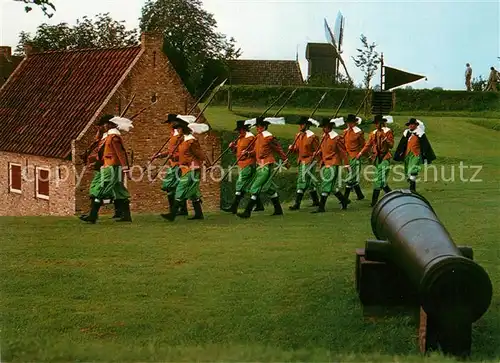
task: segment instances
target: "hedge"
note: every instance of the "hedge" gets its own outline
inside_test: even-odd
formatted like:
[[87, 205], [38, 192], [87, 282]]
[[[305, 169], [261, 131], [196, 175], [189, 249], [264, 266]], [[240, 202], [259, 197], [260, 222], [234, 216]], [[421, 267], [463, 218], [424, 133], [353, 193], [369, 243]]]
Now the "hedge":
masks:
[[[395, 93], [396, 103], [394, 112], [433, 111], [500, 111], [500, 94], [491, 92], [477, 92], [434, 90], [413, 90], [397, 89]], [[231, 86], [231, 98], [233, 106], [248, 107], [266, 107], [284, 91], [289, 91], [276, 105], [280, 106], [295, 87], [265, 86]], [[297, 108], [314, 108], [324, 92], [329, 91], [320, 108], [335, 109], [345, 95], [345, 89], [336, 89], [321, 87], [301, 87], [289, 101], [286, 107]], [[365, 96], [365, 91], [361, 89], [352, 89], [349, 94], [342, 108], [354, 110], [358, 108]], [[227, 105], [229, 86], [225, 86], [215, 97], [213, 103], [215, 105]]]

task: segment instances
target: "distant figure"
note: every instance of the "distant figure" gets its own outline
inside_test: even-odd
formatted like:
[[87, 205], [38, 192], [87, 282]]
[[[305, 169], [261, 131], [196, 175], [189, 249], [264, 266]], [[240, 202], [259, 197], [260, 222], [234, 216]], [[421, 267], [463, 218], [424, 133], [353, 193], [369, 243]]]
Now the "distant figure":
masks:
[[466, 64], [465, 79], [465, 84], [467, 88], [467, 91], [472, 91], [471, 83], [472, 75], [472, 68], [471, 68], [469, 63]]
[[498, 74], [498, 73], [493, 66], [490, 69], [490, 74], [488, 79], [488, 83], [486, 88], [485, 91], [490, 91], [497, 92], [497, 84], [499, 75]]

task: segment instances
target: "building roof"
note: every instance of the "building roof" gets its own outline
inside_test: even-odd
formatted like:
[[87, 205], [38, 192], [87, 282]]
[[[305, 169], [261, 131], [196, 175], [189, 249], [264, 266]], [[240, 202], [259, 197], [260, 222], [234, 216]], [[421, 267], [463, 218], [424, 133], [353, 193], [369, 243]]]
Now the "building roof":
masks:
[[126, 75], [141, 50], [140, 45], [134, 47], [56, 51], [32, 54], [19, 65], [10, 79], [0, 90], [0, 150], [28, 154], [59, 158], [67, 158], [71, 152], [71, 143], [84, 129], [92, 119], [122, 78]]
[[303, 79], [298, 61], [290, 60], [250, 60], [238, 59], [228, 61], [228, 65], [230, 70], [231, 83], [235, 85], [299, 85], [303, 84]]
[[314, 58], [337, 58], [337, 53], [334, 47], [329, 43], [308, 43], [306, 49], [306, 59], [310, 60]]

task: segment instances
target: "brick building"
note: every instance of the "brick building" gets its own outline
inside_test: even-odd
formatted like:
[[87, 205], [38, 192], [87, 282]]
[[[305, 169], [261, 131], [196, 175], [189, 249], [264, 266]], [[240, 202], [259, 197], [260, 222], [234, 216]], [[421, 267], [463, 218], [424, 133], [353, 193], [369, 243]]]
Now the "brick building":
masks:
[[[126, 116], [130, 117], [155, 101], [157, 102], [134, 120], [134, 128], [123, 136], [132, 166], [132, 179], [126, 181], [131, 195], [131, 208], [133, 212], [163, 212], [169, 207], [164, 194], [159, 188], [161, 180], [152, 181], [147, 177], [141, 178], [141, 170], [147, 163], [148, 158], [162, 146], [169, 134], [168, 126], [162, 123], [168, 113], [185, 113], [195, 102], [185, 87], [162, 50], [162, 37], [154, 34], [144, 33], [139, 46], [120, 48], [57, 51], [34, 53], [27, 49], [26, 56], [0, 91], [0, 215], [72, 215], [88, 209], [88, 189], [92, 174], [83, 164], [80, 156], [91, 142], [96, 132], [94, 124], [104, 113], [119, 114], [135, 94]], [[202, 183], [205, 210], [219, 209], [220, 184], [207, 178]], [[209, 159], [213, 160], [220, 154], [220, 137], [211, 131], [198, 138]], [[161, 165], [161, 159], [155, 163]]]
[[304, 82], [298, 61], [290, 60], [253, 60], [237, 59], [228, 61], [229, 72], [227, 76], [233, 85], [266, 85], [285, 86], [302, 85]]

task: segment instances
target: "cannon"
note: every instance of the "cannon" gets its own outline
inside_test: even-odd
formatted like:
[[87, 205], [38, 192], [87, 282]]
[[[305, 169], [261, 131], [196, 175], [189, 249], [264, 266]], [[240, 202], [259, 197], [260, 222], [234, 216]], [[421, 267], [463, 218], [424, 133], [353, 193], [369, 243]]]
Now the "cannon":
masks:
[[371, 228], [376, 239], [366, 241], [364, 250], [356, 250], [356, 286], [360, 299], [364, 306], [371, 305], [419, 305], [426, 316], [427, 339], [425, 345], [425, 352], [440, 348], [444, 353], [460, 356], [470, 355], [472, 324], [483, 316], [489, 307], [492, 297], [492, 286], [489, 276], [483, 268], [473, 261], [473, 250], [469, 247], [457, 247], [430, 204], [424, 197], [408, 190], [395, 190], [385, 195], [373, 208], [371, 219]]

